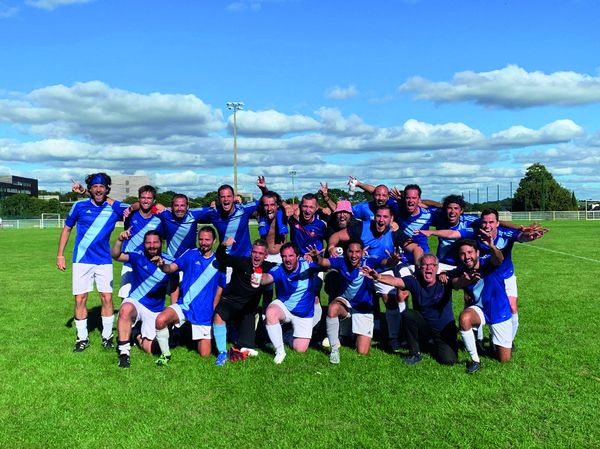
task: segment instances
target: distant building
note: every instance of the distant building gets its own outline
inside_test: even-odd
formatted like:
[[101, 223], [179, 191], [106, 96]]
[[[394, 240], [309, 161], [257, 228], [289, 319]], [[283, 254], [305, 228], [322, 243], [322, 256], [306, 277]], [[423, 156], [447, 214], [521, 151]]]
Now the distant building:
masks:
[[138, 197], [138, 190], [141, 186], [149, 184], [149, 180], [147, 176], [125, 176], [115, 175], [111, 177], [112, 181], [111, 188], [110, 197], [116, 200], [121, 201], [128, 197]]
[[0, 198], [2, 198], [16, 194], [22, 193], [36, 197], [38, 196], [38, 180], [36, 179], [14, 176], [0, 176]]

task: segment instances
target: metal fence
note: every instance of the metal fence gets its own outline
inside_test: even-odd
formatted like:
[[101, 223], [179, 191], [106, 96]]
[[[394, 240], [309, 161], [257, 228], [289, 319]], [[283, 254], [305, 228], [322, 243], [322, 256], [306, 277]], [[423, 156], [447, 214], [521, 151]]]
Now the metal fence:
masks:
[[[500, 220], [511, 221], [544, 221], [567, 220], [600, 220], [600, 211], [543, 211], [521, 212], [500, 211]], [[0, 221], [0, 229], [31, 229], [36, 228], [43, 229], [62, 228], [64, 224], [65, 219], [18, 219], [14, 220], [4, 220]], [[124, 223], [120, 222], [116, 227], [122, 227]], [[470, 213], [479, 214], [479, 212], [468, 212]]]

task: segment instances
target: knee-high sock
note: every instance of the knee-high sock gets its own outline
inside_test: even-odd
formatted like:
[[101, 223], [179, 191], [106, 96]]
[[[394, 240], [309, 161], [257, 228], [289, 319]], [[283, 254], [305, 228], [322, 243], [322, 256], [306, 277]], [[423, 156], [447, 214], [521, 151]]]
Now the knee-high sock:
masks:
[[131, 346], [129, 341], [118, 341], [118, 348], [119, 354], [125, 354], [129, 355], [130, 353], [130, 348]]
[[400, 325], [401, 320], [399, 308], [394, 308], [386, 310], [386, 318], [388, 329], [388, 334], [391, 339], [398, 339], [399, 335]]
[[84, 340], [88, 339], [87, 319], [85, 319], [79, 320], [75, 319], [75, 323], [77, 332], [77, 340]]
[[313, 327], [315, 327], [321, 321], [322, 315], [322, 308], [320, 303], [316, 303], [314, 304], [314, 308]]
[[112, 328], [113, 328], [114, 320], [114, 314], [112, 314], [108, 316], [102, 316], [102, 338], [106, 339], [111, 337], [113, 333]]
[[338, 317], [326, 317], [326, 330], [329, 341], [332, 349], [337, 349], [340, 345], [339, 334], [340, 326], [340, 322]]
[[266, 325], [266, 329], [269, 337], [275, 349], [276, 353], [285, 352], [283, 338], [281, 324], [274, 324], [272, 325]]
[[480, 360], [477, 351], [476, 343], [475, 338], [471, 329], [465, 331], [461, 330], [460, 332], [465, 346], [471, 357], [474, 362], [479, 362]]
[[169, 331], [167, 327], [163, 328], [165, 329], [156, 330], [156, 340], [160, 348], [162, 354], [166, 356], [170, 356], [169, 339]]
[[213, 332], [217, 349], [219, 353], [226, 352], [227, 330], [226, 324], [213, 324]]
[[513, 314], [512, 313], [512, 318], [511, 318], [513, 330], [513, 341], [516, 336], [519, 325], [519, 321], [518, 312]]

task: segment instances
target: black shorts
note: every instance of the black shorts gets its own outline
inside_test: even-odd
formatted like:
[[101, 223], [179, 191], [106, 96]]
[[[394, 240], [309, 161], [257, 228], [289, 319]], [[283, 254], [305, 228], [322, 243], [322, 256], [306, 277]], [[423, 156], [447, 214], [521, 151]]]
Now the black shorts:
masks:
[[240, 320], [245, 316], [250, 314], [254, 315], [258, 310], [258, 301], [253, 301], [249, 303], [243, 304], [225, 299], [221, 299], [215, 309], [215, 314], [219, 315], [223, 321], [228, 322], [234, 320]]

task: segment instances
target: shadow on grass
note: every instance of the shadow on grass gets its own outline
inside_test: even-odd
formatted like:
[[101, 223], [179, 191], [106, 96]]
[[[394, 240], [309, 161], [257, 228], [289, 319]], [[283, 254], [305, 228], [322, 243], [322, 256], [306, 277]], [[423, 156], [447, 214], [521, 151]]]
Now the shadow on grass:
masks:
[[[101, 306], [96, 306], [88, 310], [88, 316], [87, 321], [88, 331], [91, 332], [95, 330], [102, 331], [102, 325]], [[70, 317], [65, 323], [65, 327], [70, 328], [74, 328], [74, 321], [75, 321], [74, 317]], [[117, 317], [115, 315], [115, 324]]]

